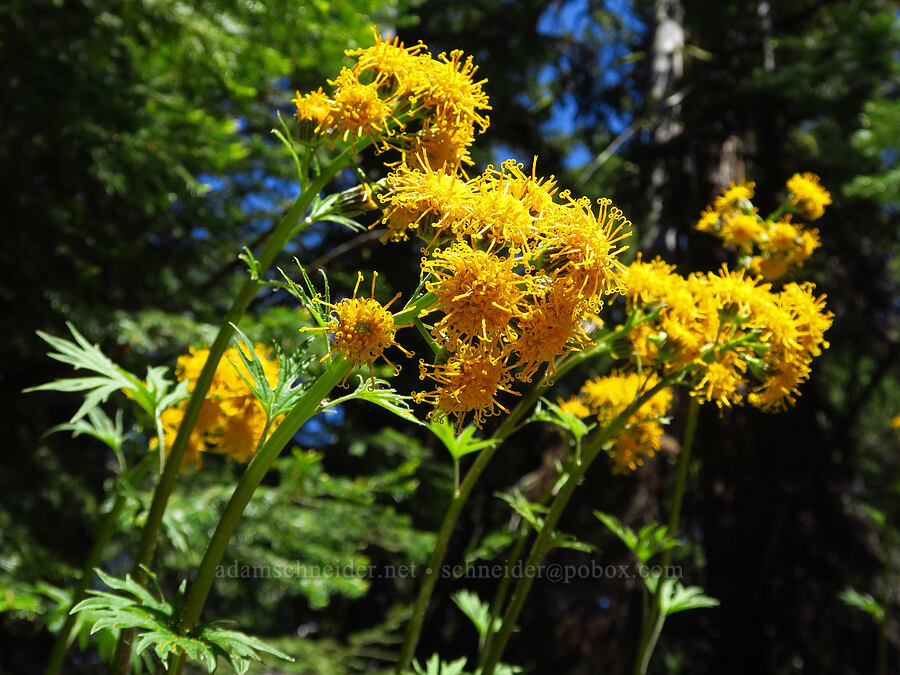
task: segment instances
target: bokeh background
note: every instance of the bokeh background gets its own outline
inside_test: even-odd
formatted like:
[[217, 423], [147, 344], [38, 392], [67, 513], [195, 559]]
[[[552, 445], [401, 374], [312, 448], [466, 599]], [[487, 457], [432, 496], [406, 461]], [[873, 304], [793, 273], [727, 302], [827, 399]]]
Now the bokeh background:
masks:
[[[290, 161], [271, 134], [279, 112], [289, 119], [294, 91], [316, 88], [340, 71], [344, 49], [370, 44], [373, 23], [412, 44], [422, 39], [434, 53], [459, 48], [474, 56], [492, 101], [491, 128], [476, 142], [474, 172], [512, 156], [581, 194], [612, 197], [634, 223], [634, 249], [661, 256], [685, 270], [713, 270], [729, 258], [715, 239], [692, 229], [702, 209], [729, 180], [754, 180], [762, 213], [774, 210], [792, 173], [813, 170], [835, 199], [818, 224], [823, 245], [800, 272], [827, 295], [835, 326], [796, 407], [780, 416], [743, 408], [702, 411], [683, 519], [685, 577], [722, 602], [720, 608], [676, 615], [666, 627], [652, 673], [873, 673], [883, 652], [893, 673], [900, 669], [896, 518], [900, 497], [900, 431], [890, 424], [900, 413], [900, 163], [900, 3], [883, 0], [775, 0], [764, 2], [665, 0], [429, 0], [7, 0], [0, 8], [0, 189], [6, 241], [0, 248], [0, 673], [39, 673], [59, 623], [58, 601], [83, 562], [100, 520], [111, 474], [109, 456], [90, 438], [42, 434], [76, 409], [74, 396], [20, 391], [69, 373], [49, 358], [36, 330], [62, 335], [69, 320], [116, 361], [140, 373], [147, 363], [170, 365], [187, 346], [207, 340], [245, 273], [236, 252], [259, 243], [297, 190]], [[373, 408], [350, 406], [302, 430], [297, 452], [283, 459], [226, 557], [236, 560], [389, 565], [422, 561], [449, 499], [450, 461], [432, 440]], [[331, 673], [382, 672], [416, 588], [411, 579], [333, 579], [308, 582], [230, 580], [217, 586], [209, 610], [291, 651], [299, 660], [274, 672]], [[630, 671], [640, 619], [640, 592], [635, 580], [605, 579], [536, 584], [505, 658], [536, 673], [625, 673]], [[597, 465], [566, 513], [560, 528], [598, 546], [598, 554], [556, 551], [550, 562], [628, 563], [627, 553], [590, 514], [600, 508], [635, 526], [663, 520], [686, 402], [680, 400], [666, 451], [628, 478]], [[512, 514], [493, 494], [515, 486], [535, 490], [566, 443], [550, 428], [533, 428], [512, 438], [478, 488], [451, 544], [451, 562], [474, 556], [487, 535], [507, 529]], [[283, 257], [327, 272], [333, 286], [350, 290], [357, 270], [381, 270], [387, 289], [410, 291], [415, 285], [418, 257], [415, 243], [382, 246], [374, 236], [317, 223]], [[205, 540], [239, 467], [214, 461], [181, 479], [158, 560], [163, 585], [173, 589], [197, 563], [191, 541]], [[465, 586], [489, 600], [497, 580], [447, 580], [440, 582], [417, 655], [471, 656], [476, 633], [448, 597]], [[297, 347], [297, 307], [289, 297], [260, 295], [242, 328], [256, 339]], [[115, 538], [104, 568], [125, 575], [151, 485]], [[838, 598], [847, 586], [872, 595], [888, 609], [884, 630]], [[65, 672], [96, 672], [102, 667], [95, 646], [75, 647]], [[383, 157], [365, 156], [361, 167], [375, 178], [384, 174]], [[397, 381], [399, 390], [416, 388], [412, 362]], [[564, 392], [578, 388], [578, 377], [559, 383]]]

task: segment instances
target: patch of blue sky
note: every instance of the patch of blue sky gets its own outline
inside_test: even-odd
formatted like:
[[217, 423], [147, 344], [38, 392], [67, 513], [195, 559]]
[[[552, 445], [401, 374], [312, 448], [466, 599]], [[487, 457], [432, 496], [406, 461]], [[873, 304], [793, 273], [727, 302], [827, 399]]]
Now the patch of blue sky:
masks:
[[607, 11], [612, 14], [615, 14], [625, 27], [629, 31], [640, 34], [646, 31], [647, 27], [639, 18], [634, 11], [631, 5], [631, 0], [606, 0], [604, 4]]
[[[592, 19], [588, 0], [567, 0], [550, 6], [539, 19], [538, 29], [541, 34], [553, 37], [569, 35], [591, 35], [598, 38], [599, 85], [606, 89], [620, 86], [626, 74], [634, 66], [622, 63], [622, 59], [628, 55], [628, 46], [624, 40], [616, 40], [614, 35], [605, 34], [604, 28]], [[631, 121], [631, 116], [608, 105], [601, 105], [596, 110], [599, 114], [579, 110], [575, 97], [565, 93], [553, 102], [550, 117], [541, 127], [543, 132], [549, 135], [569, 136], [575, 134], [580, 128], [605, 125], [611, 135], [616, 135], [625, 130]], [[606, 0], [605, 9], [615, 15], [627, 33], [643, 33], [647, 28], [632, 9], [630, 0]], [[571, 69], [571, 62], [566, 54], [562, 54], [557, 64], [548, 64], [542, 67], [537, 75], [538, 84], [545, 87]], [[564, 160], [566, 168], [578, 168], [590, 160], [590, 152], [580, 142]]]
[[308, 420], [294, 436], [294, 441], [302, 446], [320, 448], [337, 442], [334, 430], [342, 425], [344, 420], [344, 411], [342, 406], [339, 404], [331, 408], [326, 413], [320, 414]]
[[224, 190], [227, 184], [226, 180], [222, 177], [204, 173], [197, 175], [197, 180], [204, 188], [207, 193], [212, 192], [218, 192]]
[[578, 143], [563, 159], [563, 166], [568, 170], [573, 170], [581, 168], [585, 166], [593, 159], [593, 155], [584, 143]]
[[494, 162], [499, 165], [502, 162], [508, 159], [514, 159], [518, 162], [526, 165], [527, 166], [531, 164], [531, 157], [527, 158], [512, 147], [504, 143], [495, 143], [493, 148], [494, 156]]
[[543, 35], [558, 36], [568, 33], [579, 33], [591, 28], [592, 21], [589, 14], [588, 0], [569, 0], [565, 2], [552, 4], [540, 17], [537, 26], [538, 32]]

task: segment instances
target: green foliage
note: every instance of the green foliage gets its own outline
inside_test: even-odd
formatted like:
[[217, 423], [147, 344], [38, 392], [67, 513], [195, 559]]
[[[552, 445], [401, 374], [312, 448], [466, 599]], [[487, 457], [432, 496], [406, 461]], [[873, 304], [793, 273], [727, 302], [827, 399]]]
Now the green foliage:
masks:
[[260, 402], [270, 422], [281, 415], [290, 411], [299, 401], [306, 391], [303, 380], [313, 358], [299, 351], [290, 357], [276, 347], [276, 354], [279, 364], [278, 379], [273, 389], [266, 376], [264, 367], [253, 345], [243, 332], [235, 326], [235, 335], [233, 339], [240, 358], [250, 375], [250, 380], [238, 369], [236, 370]]
[[678, 540], [669, 536], [667, 527], [651, 523], [641, 528], [637, 533], [623, 524], [615, 516], [599, 511], [594, 511], [594, 515], [598, 519], [624, 543], [642, 564], [646, 564], [654, 556], [667, 550], [680, 546]]
[[[373, 451], [377, 442], [389, 443], [403, 458], [394, 468], [351, 477], [333, 475], [325, 471], [321, 454], [296, 449], [276, 463], [277, 485], [259, 487], [244, 515], [239, 533], [232, 541], [216, 582], [219, 594], [229, 598], [246, 598], [248, 612], [254, 615], [260, 606], [273, 612], [300, 595], [315, 609], [325, 608], [334, 597], [360, 598], [370, 586], [374, 565], [373, 554], [395, 556], [405, 563], [421, 559], [432, 543], [433, 535], [415, 530], [408, 515], [398, 513], [394, 504], [410, 498], [418, 483], [413, 477], [422, 460], [415, 446], [399, 446], [402, 435], [386, 431], [367, 446]], [[164, 520], [165, 531], [174, 548], [166, 563], [177, 568], [190, 569], [198, 563], [200, 552], [191, 543], [206, 539], [232, 489], [224, 476], [210, 467], [186, 477], [184, 487], [174, 495]], [[254, 621], [270, 633], [280, 628], [267, 621]]]
[[467, 675], [464, 670], [467, 660], [465, 657], [449, 662], [443, 661], [438, 654], [433, 654], [423, 667], [417, 662], [413, 662], [413, 668], [416, 675]]
[[[442, 660], [438, 654], [433, 654], [423, 667], [417, 660], [413, 662], [413, 670], [409, 675], [477, 675], [478, 670], [474, 672], [465, 670], [467, 660], [465, 657], [449, 662]], [[500, 663], [494, 670], [495, 675], [512, 675], [523, 672], [521, 668]]]
[[425, 426], [414, 414], [409, 404], [413, 397], [400, 394], [386, 381], [375, 378], [366, 378], [359, 376], [360, 383], [356, 390], [349, 394], [329, 401], [323, 409], [326, 413], [330, 408], [353, 399], [363, 400], [379, 406], [385, 409], [404, 420], [418, 425]]
[[[79, 602], [71, 611], [88, 613], [93, 620], [91, 634], [106, 629], [120, 630], [131, 628], [139, 629], [134, 651], [138, 656], [151, 647], [159, 659], [165, 662], [169, 655], [184, 651], [188, 659], [203, 663], [211, 674], [216, 670], [218, 659], [222, 657], [238, 674], [246, 673], [252, 661], [261, 661], [261, 654], [269, 654], [288, 660], [292, 658], [257, 639], [237, 631], [224, 629], [211, 624], [200, 625], [187, 636], [179, 631], [178, 622], [185, 584], [179, 589], [174, 603], [166, 602], [162, 589], [157, 585], [158, 598], [128, 577], [122, 580], [109, 576], [98, 569], [97, 573], [107, 587], [120, 593], [92, 590], [87, 592], [94, 597]], [[156, 581], [155, 575], [148, 571], [151, 580]]]
[[68, 423], [75, 423], [90, 411], [106, 401], [113, 392], [124, 391], [152, 418], [156, 416], [163, 410], [175, 404], [186, 397], [186, 387], [180, 386], [172, 389], [171, 382], [165, 378], [166, 368], [149, 366], [145, 383], [104, 356], [98, 346], [90, 344], [71, 323], [66, 323], [74, 338], [74, 342], [38, 331], [38, 335], [58, 351], [47, 353], [50, 358], [72, 365], [76, 370], [83, 369], [95, 372], [96, 376], [63, 379], [26, 389], [25, 392], [44, 391], [84, 392], [84, 401]]
[[848, 587], [843, 590], [839, 596], [840, 599], [849, 606], [857, 609], [869, 615], [875, 623], [879, 625], [883, 623], [885, 619], [885, 609], [871, 594], [859, 592], [852, 588]]
[[384, 619], [350, 635], [343, 641], [324, 635], [298, 637], [294, 635], [268, 640], [273, 645], [295, 657], [295, 663], [277, 663], [280, 672], [323, 675], [346, 675], [351, 674], [390, 675], [394, 673], [393, 662], [396, 658], [395, 649], [401, 638], [398, 634], [408, 620], [409, 614], [407, 607], [395, 606], [388, 609]]
[[900, 199], [900, 163], [897, 159], [900, 143], [900, 101], [880, 99], [867, 102], [860, 117], [861, 127], [853, 137], [853, 146], [864, 156], [881, 168], [881, 172], [857, 176], [848, 183], [845, 189], [847, 195], [851, 197], [872, 199], [888, 204], [897, 204]]
[[[497, 493], [496, 496], [511, 506], [536, 532], [540, 533], [544, 525], [544, 519], [543, 515], [549, 512], [549, 508], [541, 504], [537, 504], [528, 500], [520, 490], [516, 489], [511, 493]], [[551, 540], [553, 548], [566, 548], [586, 552], [591, 552], [595, 550], [594, 546], [558, 530], [554, 530]]]
[[442, 443], [455, 461], [467, 455], [496, 445], [500, 442], [495, 439], [475, 439], [476, 427], [468, 425], [457, 435], [454, 424], [446, 418], [438, 420], [431, 419], [427, 426]]
[[480, 644], [484, 641], [490, 629], [490, 605], [480, 599], [476, 593], [466, 590], [456, 592], [452, 597], [453, 601], [472, 623], [477, 630], [480, 640]]
[[[676, 613], [693, 609], [711, 608], [720, 605], [719, 601], [704, 594], [702, 588], [694, 586], [685, 587], [679, 580], [667, 578], [660, 581], [656, 578], [659, 584], [657, 597], [661, 616], [666, 617]], [[653, 578], [649, 576], [645, 581]], [[657, 590], [651, 587], [651, 591]], [[651, 586], [653, 582], [647, 584]]]
[[[115, 424], [99, 407], [114, 393], [122, 392], [135, 402], [149, 420], [158, 440], [161, 466], [165, 456], [161, 416], [164, 411], [187, 397], [187, 382], [175, 384], [166, 377], [168, 368], [149, 366], [144, 381], [114, 363], [95, 345], [90, 344], [72, 323], [66, 323], [76, 342], [37, 331], [38, 335], [57, 351], [48, 353], [50, 358], [72, 365], [77, 370], [82, 369], [92, 371], [95, 376], [66, 378], [23, 390], [27, 392], [44, 391], [83, 392], [84, 401], [67, 424], [55, 426], [48, 433], [63, 430], [72, 430], [75, 436], [84, 433], [91, 435], [111, 447], [119, 460], [120, 470], [124, 470], [124, 461], [121, 450], [124, 439], [121, 412], [117, 411]], [[87, 423], [82, 419], [88, 415]]]
[[528, 421], [541, 421], [551, 423], [568, 431], [579, 446], [583, 437], [595, 428], [596, 424], [587, 424], [571, 411], [562, 409], [557, 405], [546, 399], [542, 398], [536, 407], [534, 413]]
[[62, 431], [71, 431], [73, 437], [77, 437], [83, 433], [93, 437], [102, 442], [113, 450], [117, 457], [121, 457], [122, 447], [126, 439], [121, 410], [116, 410], [116, 418], [114, 422], [99, 406], [88, 410], [87, 419], [81, 418], [73, 423], [64, 423], [51, 428], [46, 433], [47, 435]]

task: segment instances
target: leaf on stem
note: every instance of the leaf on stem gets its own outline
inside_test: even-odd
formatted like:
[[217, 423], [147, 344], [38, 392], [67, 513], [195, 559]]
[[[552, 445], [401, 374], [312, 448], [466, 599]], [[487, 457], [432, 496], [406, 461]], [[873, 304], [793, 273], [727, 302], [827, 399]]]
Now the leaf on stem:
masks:
[[599, 511], [594, 511], [594, 515], [628, 547], [641, 563], [646, 563], [654, 556], [666, 550], [680, 546], [680, 542], [676, 539], [669, 536], [667, 527], [653, 523], [646, 525], [636, 533], [630, 528], [621, 523], [615, 516]]
[[402, 395], [392, 388], [387, 381], [376, 378], [372, 379], [359, 376], [360, 384], [354, 392], [328, 402], [321, 410], [325, 411], [341, 403], [354, 399], [364, 400], [379, 406], [391, 412], [395, 415], [407, 421], [423, 426], [426, 425], [415, 417], [409, 403], [413, 397]]
[[459, 460], [463, 456], [497, 445], [500, 441], [496, 439], [475, 439], [476, 428], [472, 425], [468, 425], [457, 436], [454, 425], [445, 418], [439, 421], [431, 420], [427, 426], [444, 445], [455, 460]]
[[134, 628], [140, 631], [135, 643], [135, 652], [138, 656], [150, 648], [163, 663], [171, 653], [183, 652], [189, 660], [202, 663], [211, 674], [216, 670], [218, 658], [222, 658], [239, 674], [246, 673], [252, 661], [261, 661], [261, 654], [269, 654], [291, 661], [291, 657], [267, 645], [258, 639], [233, 630], [226, 630], [214, 624], [203, 624], [189, 634], [182, 634], [177, 629], [180, 617], [180, 604], [184, 589], [183, 583], [174, 603], [167, 602], [153, 572], [146, 570], [156, 589], [158, 598], [127, 575], [124, 580], [113, 577], [97, 569], [97, 573], [104, 584], [117, 593], [95, 590], [87, 591], [92, 597], [80, 602], [72, 609], [72, 613], [87, 613], [93, 621], [91, 634], [106, 629], [120, 630]]

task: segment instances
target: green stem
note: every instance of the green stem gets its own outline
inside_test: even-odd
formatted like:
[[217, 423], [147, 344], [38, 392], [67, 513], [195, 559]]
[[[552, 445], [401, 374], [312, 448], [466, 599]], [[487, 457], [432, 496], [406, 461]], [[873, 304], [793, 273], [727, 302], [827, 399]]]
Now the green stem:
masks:
[[[640, 668], [639, 672], [643, 675], [647, 670], [652, 655], [653, 649], [659, 638], [665, 621], [665, 615], [659, 611], [658, 605], [654, 605], [654, 613], [655, 619], [652, 631], [649, 636], [647, 643], [649, 647], [644, 653], [640, 662]], [[656, 594], [652, 597], [656, 600]]]
[[[258, 279], [247, 278], [227, 313], [216, 337], [210, 348], [206, 362], [197, 380], [155, 491], [142, 533], [132, 572], [134, 580], [143, 585], [148, 580], [144, 569], [152, 566], [158, 535], [167, 503], [173, 489], [192, 432], [197, 420], [220, 359], [230, 344], [235, 325], [239, 322], [249, 304], [263, 285]], [[301, 223], [301, 219], [315, 197], [361, 148], [357, 147], [352, 151], [348, 149], [341, 153], [309, 184], [282, 219], [266, 243], [258, 259], [259, 275], [263, 276], [290, 239], [309, 223]], [[114, 659], [113, 672], [119, 675], [127, 674], [135, 631], [131, 629], [121, 632]], [[364, 139], [361, 144], [368, 145], [368, 140]]]
[[[316, 381], [257, 451], [238, 483], [222, 515], [198, 569], [185, 601], [180, 620], [181, 633], [189, 633], [198, 623], [216, 575], [216, 570], [237, 527], [245, 509], [262, 480], [285, 447], [304, 423], [317, 412], [321, 403], [338, 383], [345, 379], [354, 365], [342, 358], [332, 358], [326, 370]], [[404, 323], [408, 316], [414, 316], [433, 299], [427, 295], [419, 298], [395, 317], [395, 323]], [[183, 667], [185, 659], [184, 652], [171, 656], [169, 672], [178, 675]]]
[[[399, 675], [406, 673], [412, 661], [429, 603], [444, 559], [451, 535], [465, 502], [478, 480], [502, 442], [515, 431], [520, 420], [536, 403], [550, 385], [545, 379], [525, 395], [491, 437], [499, 442], [481, 451], [453, 497], [439, 529], [434, 548], [426, 566], [425, 574], [416, 599], [398, 659], [395, 672]], [[558, 365], [555, 377], [557, 381], [564, 375], [589, 358], [608, 353], [614, 341], [626, 333], [644, 318], [630, 322], [625, 326], [600, 338], [594, 347], [571, 355]], [[656, 314], [649, 314], [646, 319], [652, 318]]]
[[883, 614], [878, 626], [877, 667], [877, 675], [887, 675], [888, 669], [888, 637], [887, 633], [888, 615], [892, 586], [891, 550], [894, 537], [894, 523], [900, 499], [900, 490], [895, 486], [895, 493], [887, 511], [882, 532], [882, 547], [881, 556], [884, 567], [880, 600], [883, 610]]
[[[493, 628], [496, 624], [506, 599], [514, 567], [521, 557], [531, 531], [531, 525], [524, 519], [520, 526], [517, 538], [507, 560], [506, 567], [506, 572], [500, 582], [491, 606], [488, 628], [484, 642], [480, 647], [479, 667], [483, 666], [489, 652], [495, 632]], [[544, 505], [551, 497], [555, 488], [556, 480], [554, 480], [543, 493], [538, 501], [539, 505]]]
[[[678, 465], [675, 488], [673, 493], [668, 523], [668, 534], [676, 537], [682, 505], [700, 408], [700, 404], [697, 399], [692, 397], [690, 404]], [[635, 675], [644, 675], [660, 635], [664, 618], [660, 613], [657, 594], [654, 594], [644, 614], [644, 629], [639, 640], [634, 671]], [[669, 548], [662, 553], [661, 564], [664, 575], [672, 559], [673, 549]], [[648, 630], [650, 626], [654, 626], [652, 633]]]
[[103, 554], [113, 535], [117, 531], [122, 510], [128, 499], [124, 484], [139, 481], [146, 473], [153, 462], [153, 455], [149, 454], [129, 473], [119, 478], [112, 506], [102, 519], [101, 525], [87, 558], [80, 573], [79, 581], [74, 591], [65, 622], [55, 641], [44, 675], [58, 675], [62, 668], [66, 653], [74, 638], [72, 632], [78, 617], [70, 612], [72, 608], [86, 597], [86, 592], [94, 578], [95, 570], [102, 560]]
[[78, 616], [70, 612], [73, 606], [86, 597], [86, 592], [94, 577], [94, 570], [100, 563], [105, 549], [114, 533], [118, 528], [118, 521], [128, 497], [120, 491], [116, 496], [112, 508], [105, 516], [81, 573], [80, 579], [72, 597], [72, 601], [64, 624], [55, 641], [45, 673], [45, 675], [57, 675], [61, 671], [67, 650], [73, 639], [72, 633]]
[[521, 400], [491, 437], [499, 441], [479, 452], [452, 498], [439, 530], [433, 551], [428, 560], [423, 580], [419, 590], [397, 663], [396, 672], [401, 675], [409, 669], [421, 631], [428, 605], [441, 568], [452, 533], [464, 505], [479, 478], [502, 443], [515, 429], [518, 422], [537, 401], [547, 385], [538, 385]]
[[[592, 434], [583, 449], [582, 464], [570, 463], [568, 475], [554, 500], [531, 550], [525, 565], [525, 569], [537, 569], [552, 547], [552, 536], [556, 526], [568, 502], [585, 473], [593, 461], [602, 451], [607, 441], [615, 436], [626, 424], [628, 420], [644, 403], [661, 390], [673, 383], [682, 375], [680, 371], [667, 376], [641, 395], [605, 427]], [[517, 583], [502, 621], [502, 627], [495, 639], [481, 675], [492, 675], [500, 660], [510, 637], [534, 580], [534, 574], [523, 574]]]
[[[185, 601], [180, 620], [181, 633], [189, 633], [198, 623], [216, 575], [216, 570], [237, 527], [245, 509], [259, 485], [284, 448], [304, 423], [314, 415], [322, 401], [341, 380], [345, 378], [352, 367], [351, 363], [342, 358], [333, 358], [324, 372], [310, 388], [254, 456], [238, 483], [224, 511], [203, 557]], [[179, 674], [185, 659], [183, 653], [179, 653], [170, 660], [169, 673]]]

